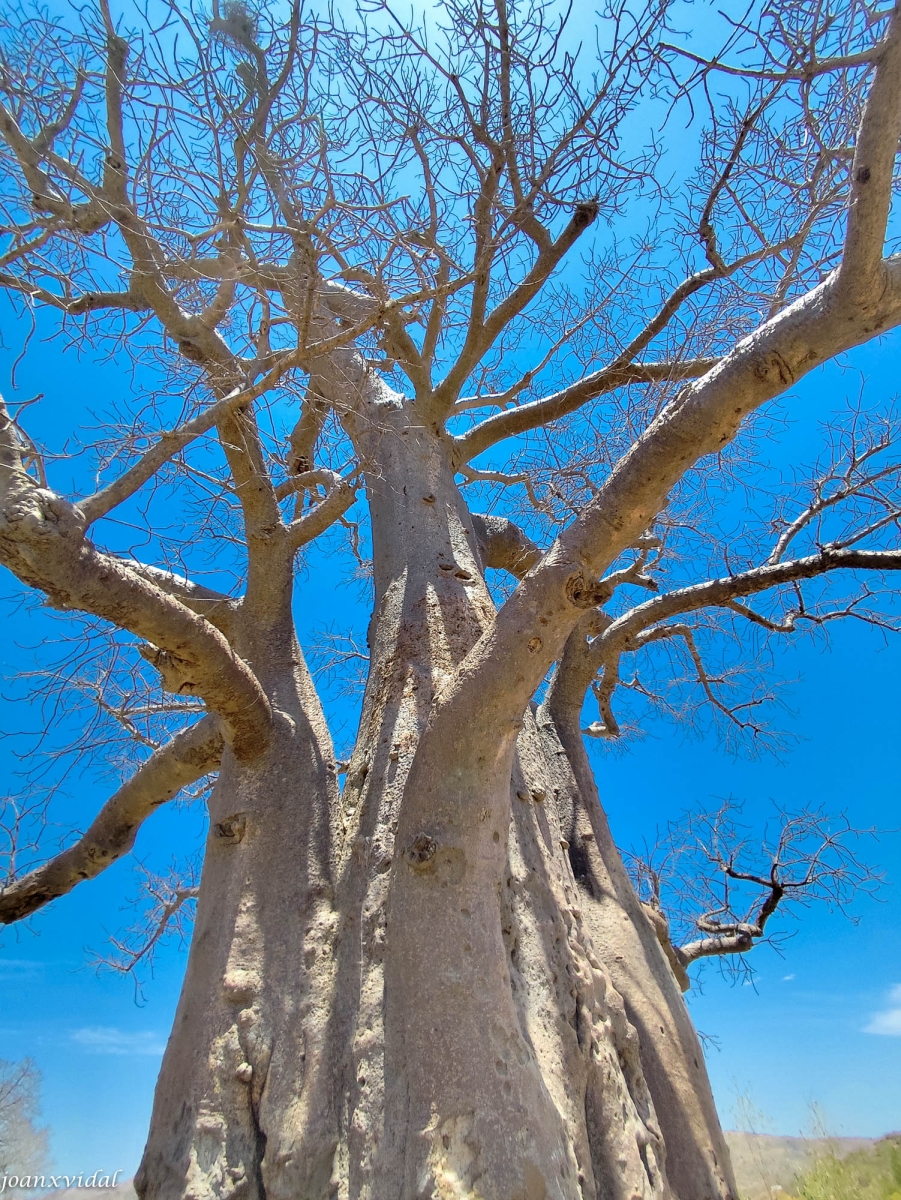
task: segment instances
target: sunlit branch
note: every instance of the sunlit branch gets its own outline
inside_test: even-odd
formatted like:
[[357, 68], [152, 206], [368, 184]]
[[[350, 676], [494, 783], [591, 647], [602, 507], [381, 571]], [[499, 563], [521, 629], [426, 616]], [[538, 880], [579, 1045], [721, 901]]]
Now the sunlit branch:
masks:
[[731, 65], [720, 61], [716, 58], [707, 59], [682, 47], [661, 41], [660, 48], [695, 63], [705, 71], [712, 71], [747, 79], [754, 79], [776, 83], [808, 83], [821, 75], [869, 66], [878, 61], [878, 48], [848, 55], [839, 55], [820, 60], [812, 59], [799, 68], [787, 66], [783, 69], [764, 70]]
[[464, 344], [456, 361], [435, 391], [435, 407], [446, 414], [457, 400], [459, 391], [468, 376], [501, 333], [538, 293], [570, 249], [593, 223], [597, 217], [598, 207], [596, 203], [587, 201], [577, 205], [575, 213], [557, 239], [547, 249], [540, 251], [532, 267], [523, 280], [482, 320], [474, 313]]
[[732, 607], [737, 600], [789, 583], [814, 578], [834, 570], [892, 571], [901, 569], [901, 550], [869, 551], [847, 549], [839, 550], [824, 547], [821, 553], [782, 563], [766, 565], [730, 576], [693, 585], [655, 596], [617, 618], [594, 643], [592, 653], [598, 665], [610, 651], [628, 649], [640, 633], [669, 618], [704, 608], [723, 606]]
[[0, 560], [23, 584], [40, 589], [54, 607], [91, 613], [146, 640], [159, 663], [178, 670], [185, 683], [184, 691], [201, 696], [222, 719], [224, 732], [239, 758], [253, 758], [265, 748], [270, 736], [271, 714], [268, 699], [250, 668], [234, 651], [220, 631], [138, 573], [127, 563], [99, 550], [84, 537], [85, 521], [78, 507], [38, 485], [24, 471], [14, 428], [0, 399]]
[[685, 362], [639, 363], [603, 368], [555, 394], [505, 411], [487, 418], [465, 434], [454, 438], [455, 456], [458, 462], [468, 462], [502, 440], [546, 425], [575, 411], [592, 400], [630, 384], [648, 384], [697, 378], [705, 374], [716, 364], [717, 360], [704, 358]]
[[74, 844], [46, 863], [0, 889], [0, 922], [7, 924], [22, 919], [51, 901], [69, 892], [82, 881], [95, 877], [131, 849], [140, 826], [158, 807], [174, 798], [180, 790], [217, 767], [223, 745], [220, 723], [217, 717], [207, 716], [180, 733], [143, 763], [132, 777], [108, 800], [83, 836]]
[[543, 552], [516, 524], [507, 518], [473, 513], [471, 520], [483, 566], [487, 568], [506, 570], [516, 578], [522, 578], [540, 559]]
[[360, 480], [357, 472], [345, 478], [333, 472], [316, 471], [307, 473], [310, 478], [310, 484], [304, 483], [302, 475], [288, 482], [300, 487], [314, 486], [320, 482], [327, 488], [326, 495], [319, 503], [288, 525], [287, 534], [290, 546], [296, 550], [312, 541], [343, 516], [355, 502]]
[[884, 39], [877, 48], [875, 73], [870, 87], [857, 137], [851, 175], [848, 217], [840, 277], [849, 295], [861, 298], [868, 296], [874, 287], [886, 287], [883, 265], [883, 253], [892, 194], [892, 184], [901, 128], [901, 10], [896, 6]]

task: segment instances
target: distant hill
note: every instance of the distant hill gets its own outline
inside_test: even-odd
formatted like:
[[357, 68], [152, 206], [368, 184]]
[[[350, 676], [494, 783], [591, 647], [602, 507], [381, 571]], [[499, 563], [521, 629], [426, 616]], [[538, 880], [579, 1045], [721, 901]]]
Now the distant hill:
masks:
[[840, 1158], [861, 1149], [868, 1149], [875, 1145], [876, 1139], [860, 1138], [805, 1138], [727, 1131], [726, 1135], [742, 1200], [769, 1200], [775, 1189], [789, 1190], [794, 1180], [810, 1168], [816, 1158], [831, 1150]]
[[45, 1195], [41, 1200], [137, 1200], [132, 1180], [118, 1183], [115, 1187], [103, 1188], [70, 1188], [58, 1190]]

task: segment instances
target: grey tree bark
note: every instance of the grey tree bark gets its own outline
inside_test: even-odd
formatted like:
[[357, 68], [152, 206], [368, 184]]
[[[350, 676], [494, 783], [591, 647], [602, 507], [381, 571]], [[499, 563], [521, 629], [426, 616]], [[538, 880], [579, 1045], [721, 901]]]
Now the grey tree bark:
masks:
[[[73, 500], [53, 490], [40, 450], [0, 401], [0, 563], [56, 609], [91, 616], [122, 634], [135, 662], [153, 668], [162, 740], [68, 848], [0, 886], [0, 921], [17, 921], [95, 876], [132, 846], [140, 825], [161, 804], [218, 766], [184, 988], [156, 1092], [152, 1126], [137, 1182], [141, 1200], [737, 1200], [703, 1058], [682, 996], [686, 963], [631, 886], [599, 797], [582, 736], [617, 737], [622, 659], [663, 643], [682, 645], [703, 695], [726, 710], [705, 669], [693, 617], [728, 618], [774, 636], [825, 621], [871, 598], [867, 581], [901, 568], [901, 463], [887, 459], [897, 432], [871, 437], [855, 420], [844, 465], [825, 467], [804, 503], [791, 494], [757, 541], [757, 558], [716, 578], [668, 576], [664, 543], [679, 487], [725, 455], [759, 410], [815, 368], [901, 324], [901, 260], [887, 239], [901, 121], [901, 8], [767, 5], [736, 66], [667, 44], [667, 6], [613, 6], [612, 48], [586, 78], [542, 9], [452, 0], [440, 49], [385, 7], [357, 29], [215, 5], [210, 20], [172, 6], [187, 52], [167, 26], [128, 40], [106, 2], [73, 28], [2, 26], [0, 149], [11, 179], [2, 197], [0, 287], [70, 322], [98, 320], [140, 366], [148, 328], [159, 335], [153, 367], [167, 363], [153, 423], [120, 431], [120, 469], [112, 480]], [[303, 547], [347, 518], [363, 488], [372, 560], [369, 672], [355, 744], [340, 788], [341, 767], [295, 628], [293, 603], [317, 604], [294, 560]], [[712, 126], [684, 205], [674, 197], [668, 234], [680, 246], [648, 277], [600, 232], [654, 177], [656, 148], [626, 160], [624, 122], [650, 87], [652, 96], [708, 95], [711, 71], [740, 80], [747, 112], [730, 99]], [[99, 543], [139, 494], [188, 480], [206, 508], [200, 534], [227, 548], [241, 586], [229, 596]], [[479, 515], [465, 501], [462, 484], [517, 487], [551, 544], [541, 549], [512, 522], [513, 505]], [[521, 439], [509, 443], [511, 470], [494, 468], [506, 440], [549, 430], [546, 461], [559, 462], [541, 496]], [[802, 588], [830, 574], [865, 581], [839, 613]], [[585, 249], [587, 296], [577, 301], [558, 273]], [[503, 570], [516, 584], [501, 603], [485, 572]], [[792, 201], [760, 201], [762, 177]], [[192, 726], [171, 695], [196, 699]], [[601, 719], [581, 727], [589, 690]], [[146, 545], [169, 546], [148, 516]], [[837, 533], [823, 514], [851, 513]]]
[[[359, 738], [340, 805], [340, 828], [328, 828], [335, 769], [301, 687], [272, 703], [275, 720], [272, 750], [251, 768], [225, 763], [211, 807], [211, 831], [184, 994], [158, 1086], [156, 1113], [138, 1185], [145, 1196], [551, 1196], [668, 1196], [666, 1142], [645, 1075], [643, 1044], [607, 966], [612, 944], [595, 896], [575, 877], [567, 850], [579, 784], [551, 724], [542, 732], [531, 710], [509, 730], [505, 784], [495, 796], [485, 786], [471, 728], [441, 742], [437, 760], [409, 775], [434, 700], [494, 615], [473, 533], [475, 524], [455, 486], [445, 440], [411, 428], [399, 399], [378, 389], [360, 452], [379, 469], [368, 485], [373, 524], [376, 595], [371, 668]], [[690, 1082], [707, 1100], [674, 1147], [688, 1195], [735, 1195], [706, 1078], [698, 1057]], [[651, 934], [640, 962], [632, 951], [633, 992], [670, 973], [670, 1023], [691, 1030], [676, 984]], [[681, 1064], [679, 1046], [667, 1048], [657, 1075]], [[604, 822], [593, 796], [576, 802]], [[289, 733], [281, 732], [282, 713], [294, 719]], [[619, 864], [624, 892], [637, 904]], [[427, 811], [415, 802], [428, 789]]]

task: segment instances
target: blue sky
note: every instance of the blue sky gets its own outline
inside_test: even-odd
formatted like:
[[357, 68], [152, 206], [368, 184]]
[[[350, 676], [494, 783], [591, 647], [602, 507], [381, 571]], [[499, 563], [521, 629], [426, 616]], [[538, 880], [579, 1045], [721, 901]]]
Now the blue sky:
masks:
[[[707, 1057], [724, 1124], [733, 1125], [736, 1097], [749, 1098], [776, 1132], [790, 1134], [808, 1130], [814, 1101], [835, 1133], [875, 1136], [901, 1127], [901, 962], [897, 924], [901, 877], [901, 836], [887, 833], [867, 853], [887, 874], [879, 900], [863, 898], [854, 905], [855, 923], [821, 908], [804, 913], [781, 957], [767, 947], [755, 951], [756, 985], [734, 986], [709, 969], [689, 1003], [707, 1041]], [[125, 860], [38, 916], [27, 929], [5, 931], [0, 952], [0, 1057], [34, 1056], [43, 1074], [43, 1107], [57, 1167], [69, 1173], [135, 1169], [148, 1120], [154, 1082], [180, 985], [185, 956], [174, 945], [163, 951], [138, 1001], [131, 981], [87, 966], [90, 955], [134, 918], [125, 903], [135, 889], [131, 862]], [[687, 729], [661, 724], [624, 753], [611, 754], [592, 744], [600, 789], [620, 844], [636, 844], [680, 809], [730, 795], [745, 801], [749, 820], [760, 818], [770, 802], [820, 803], [833, 812], [847, 808], [858, 824], [898, 828], [898, 680], [901, 675], [901, 640], [848, 625], [832, 629], [830, 645], [805, 641], [787, 647], [780, 665], [790, 684], [782, 725], [798, 739], [781, 758], [735, 759], [714, 736], [693, 737]], [[807, 381], [789, 401], [790, 425], [776, 453], [792, 456], [808, 439], [826, 395], [831, 403], [858, 390], [862, 370], [872, 399], [887, 398], [901, 338], [894, 336]], [[116, 384], [111, 374], [46, 347], [20, 370], [18, 396], [44, 390], [48, 398], [32, 412], [49, 437], [68, 410]], [[298, 611], [301, 630], [360, 621], [355, 588], [338, 586], [314, 550]], [[167, 808], [147, 823], [138, 840], [137, 857], [164, 861], [178, 846], [198, 844], [204, 828], [199, 810]], [[41, 614], [9, 616], [3, 658], [6, 677], [27, 666], [41, 634]], [[105, 790], [87, 782], [71, 797], [68, 819], [82, 821], [104, 799]], [[15, 728], [24, 714], [6, 705], [1, 728]], [[353, 717], [340, 702], [331, 707], [336, 725]]]

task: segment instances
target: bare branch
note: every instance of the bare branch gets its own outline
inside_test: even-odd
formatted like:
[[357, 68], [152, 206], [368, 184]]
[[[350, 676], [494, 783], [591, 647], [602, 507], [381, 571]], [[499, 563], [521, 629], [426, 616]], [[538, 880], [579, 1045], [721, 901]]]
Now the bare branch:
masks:
[[[459, 391], [468, 376], [507, 325], [521, 312], [538, 293], [570, 249], [594, 222], [598, 212], [598, 205], [590, 200], [577, 204], [573, 215], [565, 228], [554, 242], [539, 253], [532, 267], [524, 278], [497, 306], [483, 321], [478, 309], [479, 279], [477, 275], [476, 298], [473, 303], [473, 318], [462, 349], [455, 363], [433, 394], [437, 411], [449, 412], [458, 397]], [[487, 274], [487, 265], [481, 269]], [[487, 278], [481, 282], [487, 285]]]
[[[698, 381], [685, 387], [640, 436], [607, 477], [597, 493], [500, 610], [492, 630], [471, 655], [459, 688], [453, 693], [453, 706], [479, 704], [496, 711], [503, 724], [521, 711], [584, 610], [595, 605], [599, 576], [627, 545], [649, 528], [664, 504], [668, 490], [704, 455], [723, 449], [735, 436], [743, 418], [829, 357], [870, 338], [875, 331], [901, 323], [901, 288], [896, 284], [877, 300], [875, 311], [847, 308], [835, 273], [820, 286], [780, 312], [743, 341]], [[542, 652], [528, 650], [538, 632], [537, 613], [547, 624], [542, 627]], [[892, 278], [901, 283], [901, 261], [887, 264]], [[515, 688], [510, 685], [511, 676], [520, 682]]]
[[630, 384], [669, 382], [697, 378], [707, 373], [716, 363], [717, 359], [701, 359], [689, 362], [656, 363], [645, 364], [635, 363], [606, 367], [553, 395], [509, 409], [488, 418], [466, 433], [454, 439], [456, 462], [468, 462], [502, 440], [551, 423], [577, 410], [591, 400]]
[[798, 908], [819, 902], [844, 913], [860, 894], [874, 894], [883, 877], [859, 858], [853, 844], [877, 831], [854, 827], [845, 814], [830, 817], [820, 809], [777, 810], [759, 838], [737, 820], [743, 807], [729, 799], [713, 812], [689, 812], [659, 832], [653, 845], [625, 856], [628, 868], [645, 903], [667, 920], [667, 927], [702, 934], [674, 947], [683, 968], [702, 958], [740, 956], [765, 942], [778, 946], [783, 935], [773, 932], [769, 923], [778, 914], [793, 916]]
[[694, 63], [708, 71], [713, 71], [746, 79], [754, 79], [777, 83], [799, 82], [807, 83], [821, 75], [873, 65], [878, 61], [878, 49], [867, 50], [854, 54], [834, 56], [823, 60], [812, 59], [799, 68], [786, 67], [782, 69], [764, 70], [726, 64], [715, 57], [709, 59], [674, 44], [662, 42], [660, 48]]
[[843, 287], [855, 298], [867, 296], [874, 287], [884, 288], [883, 253], [891, 201], [894, 170], [901, 130], [901, 10], [896, 6], [884, 39], [878, 47], [876, 68], [858, 133], [851, 170], [851, 183], [846, 234], [840, 276]]
[[142, 863], [137, 864], [142, 892], [130, 902], [133, 907], [144, 909], [137, 923], [123, 933], [109, 939], [114, 952], [92, 954], [93, 963], [99, 968], [106, 968], [133, 977], [137, 995], [141, 992], [142, 982], [137, 972], [142, 968], [152, 966], [155, 955], [162, 943], [174, 934], [183, 944], [187, 942], [193, 922], [193, 907], [199, 893], [199, 865], [192, 859], [182, 865], [175, 864], [165, 874], [152, 870]]
[[143, 763], [136, 773], [108, 800], [83, 836], [74, 844], [43, 865], [0, 889], [0, 922], [7, 924], [23, 919], [46, 904], [70, 891], [81, 882], [96, 876], [131, 849], [140, 826], [158, 807], [174, 798], [180, 790], [217, 767], [222, 749], [222, 735], [218, 718], [209, 715], [180, 733]]
[[[239, 758], [252, 758], [264, 749], [269, 740], [271, 713], [267, 698], [252, 672], [217, 629], [118, 559], [99, 551], [84, 538], [85, 521], [79, 509], [48, 490], [38, 488], [17, 464], [11, 470], [0, 461], [0, 499], [4, 502], [0, 520], [0, 560], [24, 583], [41, 590], [55, 607], [93, 613], [147, 640], [158, 664], [176, 670], [183, 681], [178, 691], [199, 695], [222, 717], [225, 734]], [[0, 425], [0, 451], [9, 462], [19, 457], [9, 420]], [[0, 401], [0, 421], [6, 413]]]
[[[326, 484], [326, 496], [305, 514], [292, 522], [287, 528], [288, 544], [295, 550], [312, 541], [344, 515], [355, 503], [360, 481], [356, 473], [344, 478], [333, 472], [317, 471], [307, 473], [310, 486], [320, 481]], [[309, 485], [303, 476], [298, 476], [290, 483], [302, 488]]]
[[220, 631], [230, 642], [234, 636], [235, 617], [240, 605], [240, 601], [169, 571], [148, 564], [132, 561], [127, 564], [140, 576], [146, 579], [168, 595], [173, 596], [193, 612], [201, 616]]
[[173, 431], [163, 433], [159, 441], [113, 483], [79, 502], [79, 506], [90, 524], [102, 517], [133, 494], [156, 474], [162, 466], [194, 440], [217, 426], [241, 407], [249, 404], [272, 389], [283, 376], [298, 365], [298, 355], [293, 352], [283, 356], [257, 383], [243, 388], [236, 388], [217, 400], [197, 416]]
[[600, 662], [612, 648], [628, 649], [640, 633], [671, 617], [713, 606], [733, 607], [736, 600], [788, 583], [813, 578], [835, 570], [893, 571], [901, 569], [901, 550], [871, 551], [824, 547], [819, 554], [781, 563], [769, 564], [730, 576], [693, 585], [656, 596], [635, 607], [615, 620], [595, 642], [596, 661]]

